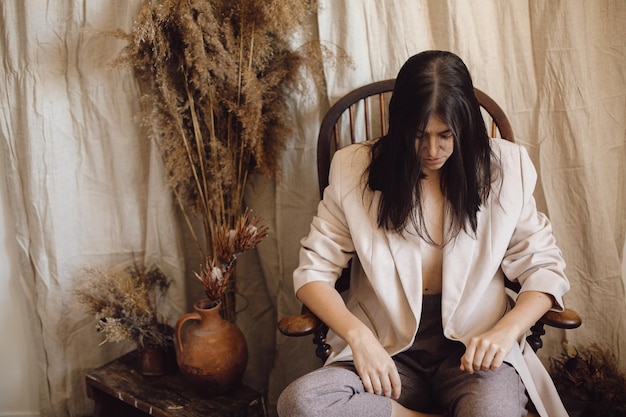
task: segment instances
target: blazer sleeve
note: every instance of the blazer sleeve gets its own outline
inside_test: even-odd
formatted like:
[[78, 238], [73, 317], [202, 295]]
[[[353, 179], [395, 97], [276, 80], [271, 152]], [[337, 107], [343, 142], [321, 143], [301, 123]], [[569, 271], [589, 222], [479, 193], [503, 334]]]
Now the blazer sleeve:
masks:
[[[521, 285], [521, 292], [528, 291], [537, 291], [547, 293], [553, 296], [555, 301], [554, 310], [562, 310], [564, 306], [562, 297], [569, 289], [569, 282], [564, 273], [565, 262], [552, 231], [551, 225], [547, 217], [537, 210], [536, 204], [533, 194], [535, 188], [537, 177], [536, 171], [525, 149], [519, 145], [519, 163], [520, 171], [517, 175], [521, 175], [521, 188], [522, 202], [517, 222], [501, 265], [504, 273], [509, 279], [518, 281]], [[504, 175], [516, 175], [516, 173], [506, 170]]]
[[317, 215], [313, 218], [308, 235], [301, 240], [301, 246], [299, 254], [299, 267], [293, 272], [294, 291], [296, 292], [305, 284], [314, 281], [324, 281], [334, 286], [342, 271], [348, 264], [354, 252], [354, 246], [342, 204], [342, 189], [345, 188], [345, 183], [353, 173], [353, 168], [349, 166], [348, 149], [337, 151], [332, 159], [329, 175], [329, 185], [324, 192], [323, 198], [318, 207]]

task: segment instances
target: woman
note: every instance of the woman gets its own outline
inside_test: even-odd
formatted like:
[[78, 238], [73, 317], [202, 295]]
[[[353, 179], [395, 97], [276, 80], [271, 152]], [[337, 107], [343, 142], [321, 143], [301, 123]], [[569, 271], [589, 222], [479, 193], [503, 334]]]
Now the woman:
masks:
[[[530, 403], [542, 417], [568, 416], [546, 371], [524, 339], [525, 332], [549, 309], [561, 310], [569, 284], [563, 272], [565, 266], [546, 217], [537, 212], [533, 196], [536, 174], [525, 149], [506, 141], [488, 138], [469, 72], [460, 58], [450, 52], [428, 51], [411, 57], [399, 71], [389, 109], [389, 134], [371, 143], [351, 145], [337, 152], [332, 161], [330, 180], [308, 236], [302, 240], [299, 268], [293, 273], [296, 296], [330, 327], [328, 341], [334, 349], [324, 367], [294, 381], [278, 398], [279, 416], [424, 416], [493, 417], [524, 416]], [[353, 257], [350, 291], [343, 299], [333, 286], [341, 271]], [[512, 309], [505, 293], [504, 278], [520, 282], [522, 291]]]

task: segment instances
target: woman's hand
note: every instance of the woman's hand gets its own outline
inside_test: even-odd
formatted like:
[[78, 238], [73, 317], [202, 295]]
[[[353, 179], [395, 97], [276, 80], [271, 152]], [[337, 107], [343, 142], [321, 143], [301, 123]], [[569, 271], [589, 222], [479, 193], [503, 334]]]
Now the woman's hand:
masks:
[[397, 368], [392, 358], [379, 342], [369, 329], [363, 327], [362, 329], [351, 331], [347, 338], [353, 353], [353, 359], [355, 367], [367, 392], [372, 393], [394, 399], [399, 399], [401, 391], [401, 382]]
[[504, 359], [511, 349], [516, 340], [516, 331], [507, 329], [496, 329], [495, 327], [489, 331], [471, 338], [464, 355], [462, 356], [460, 369], [471, 374], [476, 371], [497, 370], [502, 364]]
[[500, 367], [504, 359], [518, 339], [538, 320], [551, 308], [554, 302], [552, 296], [541, 292], [533, 291], [528, 291], [520, 293], [513, 308], [499, 320], [491, 330], [471, 338], [467, 346], [466, 351], [461, 360], [460, 369], [471, 373], [482, 370], [494, 370]]
[[395, 399], [399, 398], [401, 387], [400, 378], [395, 363], [370, 329], [347, 309], [343, 300], [334, 287], [325, 282], [314, 281], [306, 284], [299, 289], [297, 295], [300, 300], [331, 329], [348, 343], [353, 353], [353, 359], [356, 370], [362, 381], [366, 391], [372, 393]]

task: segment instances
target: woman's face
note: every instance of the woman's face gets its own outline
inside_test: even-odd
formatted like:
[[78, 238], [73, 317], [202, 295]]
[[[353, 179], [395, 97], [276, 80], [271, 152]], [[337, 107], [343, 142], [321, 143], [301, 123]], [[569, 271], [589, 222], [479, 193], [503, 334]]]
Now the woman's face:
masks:
[[423, 173], [427, 175], [433, 174], [437, 174], [454, 151], [454, 136], [449, 126], [436, 115], [432, 115], [424, 131], [418, 132], [415, 143], [417, 154], [421, 158]]

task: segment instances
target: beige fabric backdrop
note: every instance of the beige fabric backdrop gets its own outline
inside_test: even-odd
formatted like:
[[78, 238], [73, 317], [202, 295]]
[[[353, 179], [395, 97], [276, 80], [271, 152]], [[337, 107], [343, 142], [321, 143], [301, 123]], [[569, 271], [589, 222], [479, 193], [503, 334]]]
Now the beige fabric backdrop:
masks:
[[21, 268], [21, 281], [32, 307], [33, 328], [37, 329], [41, 414], [45, 416], [76, 416], [88, 414], [94, 405], [85, 396], [84, 370], [104, 363], [133, 348], [131, 343], [99, 345], [103, 337], [95, 331], [93, 317], [84, 314], [76, 304], [72, 292], [84, 267], [113, 263], [131, 264], [133, 260], [155, 262], [175, 281], [169, 293], [171, 302], [163, 311], [175, 317], [184, 311], [183, 254], [180, 248], [178, 226], [172, 221], [174, 213], [169, 194], [165, 192], [159, 159], [143, 136], [138, 123], [139, 107], [132, 74], [126, 70], [112, 70], [107, 64], [124, 44], [98, 31], [130, 27], [141, 6], [141, 1], [60, 1], [16, 0], [0, 2], [2, 65], [0, 69], [0, 136], [8, 172], [8, 188], [15, 216]]
[[[268, 393], [270, 410], [280, 390], [293, 378], [318, 365], [310, 339], [287, 339], [276, 333], [276, 318], [300, 310], [292, 292], [291, 272], [297, 263], [298, 240], [306, 233], [316, 207], [315, 141], [321, 116], [331, 103], [357, 85], [394, 76], [406, 58], [424, 49], [448, 49], [461, 55], [474, 75], [475, 84], [495, 98], [509, 115], [519, 142], [527, 147], [539, 171], [538, 202], [554, 222], [555, 233], [566, 258], [573, 291], [565, 300], [585, 317], [583, 328], [565, 335], [552, 331], [542, 357], [557, 353], [564, 336], [575, 346], [597, 341], [608, 346], [626, 363], [626, 300], [620, 266], [626, 228], [626, 30], [626, 3], [620, 0], [575, 1], [421, 0], [378, 1], [374, 0], [321, 0], [317, 21], [311, 22], [311, 32], [329, 45], [346, 50], [355, 64], [326, 67], [327, 86], [315, 86], [305, 95], [292, 97], [296, 132], [283, 154], [283, 180], [277, 184], [254, 177], [248, 191], [247, 203], [265, 217], [273, 231], [269, 239], [240, 261], [237, 280], [241, 295], [239, 322], [249, 338], [251, 356], [245, 382]], [[9, 173], [7, 181], [16, 218], [21, 260], [21, 282], [34, 310], [32, 319], [38, 329], [42, 416], [76, 416], [89, 413], [92, 405], [85, 395], [82, 373], [132, 348], [130, 344], [99, 346], [92, 319], [73, 305], [72, 292], [78, 271], [85, 266], [109, 262], [128, 262], [133, 256], [158, 263], [175, 281], [167, 310], [174, 321], [198, 292], [190, 277], [195, 261], [185, 260], [185, 233], [164, 185], [157, 157], [139, 127], [137, 97], [131, 74], [123, 69], [109, 69], [106, 64], [123, 44], [98, 32], [120, 28], [128, 30], [143, 1], [137, 0], [62, 0], [42, 3], [36, 0], [10, 0], [0, 3], [0, 42], [3, 60], [0, 70], [0, 137]]]

